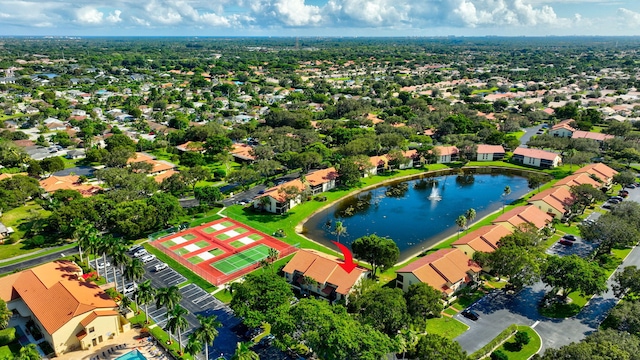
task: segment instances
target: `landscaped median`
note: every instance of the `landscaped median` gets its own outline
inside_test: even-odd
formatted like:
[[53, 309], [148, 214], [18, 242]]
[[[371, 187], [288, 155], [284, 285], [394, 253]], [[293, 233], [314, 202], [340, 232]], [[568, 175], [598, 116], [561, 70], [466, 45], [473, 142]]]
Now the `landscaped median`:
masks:
[[[495, 352], [504, 354], [506, 359], [513, 360], [525, 360], [530, 358], [540, 350], [541, 346], [541, 338], [532, 327], [513, 324], [504, 330], [497, 336], [487, 344], [469, 356], [472, 359], [482, 359], [490, 355]], [[502, 357], [496, 356], [499, 360]], [[522, 336], [517, 334], [522, 332]]]

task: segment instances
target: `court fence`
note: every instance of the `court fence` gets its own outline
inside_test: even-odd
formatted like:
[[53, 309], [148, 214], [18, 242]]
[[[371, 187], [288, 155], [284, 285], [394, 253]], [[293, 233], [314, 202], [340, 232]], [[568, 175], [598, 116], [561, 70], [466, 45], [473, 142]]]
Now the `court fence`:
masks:
[[[186, 259], [160, 244], [152, 242], [151, 245], [196, 274], [205, 280], [216, 286], [219, 286], [227, 282], [243, 276], [251, 272], [259, 267], [260, 263], [258, 262], [236, 272], [226, 275], [217, 275], [195, 264], [193, 264]], [[299, 244], [291, 245], [279, 251], [279, 258], [283, 258], [294, 253], [298, 250]], [[213, 271], [219, 272], [220, 271], [210, 266]]]

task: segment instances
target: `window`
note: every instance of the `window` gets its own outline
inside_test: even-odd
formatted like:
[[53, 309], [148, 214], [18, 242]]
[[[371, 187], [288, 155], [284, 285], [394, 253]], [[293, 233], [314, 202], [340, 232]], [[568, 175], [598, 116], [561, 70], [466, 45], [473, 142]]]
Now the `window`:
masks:
[[95, 328], [93, 327], [89, 328], [88, 329], [88, 333], [93, 333], [95, 330]]
[[397, 279], [399, 282], [403, 282], [403, 275], [399, 274], [397, 274]]

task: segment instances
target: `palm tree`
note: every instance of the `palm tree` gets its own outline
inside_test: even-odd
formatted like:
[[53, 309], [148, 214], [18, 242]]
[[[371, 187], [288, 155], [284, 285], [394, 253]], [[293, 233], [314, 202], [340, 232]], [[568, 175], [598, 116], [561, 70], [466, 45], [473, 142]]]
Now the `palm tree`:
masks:
[[32, 343], [25, 346], [20, 349], [18, 357], [15, 359], [20, 360], [39, 360], [42, 358], [41, 357], [36, 347], [36, 346], [37, 345]]
[[251, 350], [252, 342], [238, 342], [236, 350], [234, 354], [231, 359], [234, 360], [261, 360], [258, 354]]
[[[124, 244], [116, 243], [111, 249], [111, 255], [112, 269], [113, 281], [115, 285], [116, 291], [118, 287], [116, 275], [116, 267], [120, 267], [121, 275], [123, 272], [124, 265], [127, 265], [131, 258], [127, 256], [127, 248]], [[122, 283], [122, 287], [121, 291], [124, 291], [124, 280]]]
[[460, 230], [458, 233], [458, 239], [460, 236], [460, 231], [465, 227], [467, 223], [467, 219], [464, 215], [460, 215], [456, 220], [455, 222], [456, 224], [460, 229]]
[[8, 325], [10, 319], [12, 315], [12, 311], [8, 310], [5, 300], [0, 299], [0, 329], [5, 329]]
[[197, 334], [198, 338], [205, 344], [205, 359], [208, 360], [209, 358], [209, 354], [208, 347], [213, 345], [215, 339], [218, 335], [218, 329], [223, 325], [216, 319], [218, 318], [214, 315], [207, 317], [200, 315], [196, 315], [200, 323], [200, 327], [195, 330], [194, 334]]
[[465, 216], [467, 220], [467, 225], [468, 225], [475, 219], [476, 215], [476, 210], [472, 208], [471, 208], [466, 211]]
[[87, 220], [74, 219], [71, 225], [74, 230], [73, 237], [78, 244], [80, 259], [81, 262], [84, 262], [83, 257], [83, 248], [87, 248], [86, 247], [88, 241], [89, 235], [92, 231], [95, 231], [95, 229]]
[[123, 311], [130, 306], [132, 302], [131, 299], [126, 296], [123, 296], [120, 302], [120, 309]]
[[348, 229], [344, 226], [342, 221], [336, 221], [335, 226], [334, 232], [332, 232], [336, 235], [337, 239], [338, 244], [339, 243], [339, 239], [341, 235], [345, 234], [347, 230]]
[[146, 319], [145, 323], [149, 324], [148, 311], [148, 304], [155, 298], [156, 294], [156, 289], [151, 286], [151, 280], [147, 280], [139, 284], [137, 291], [137, 299], [140, 305], [145, 305], [145, 311]]
[[503, 191], [503, 196], [505, 199], [504, 203], [503, 201], [503, 207], [502, 212], [503, 214], [505, 209], [506, 203], [506, 197], [510, 195], [511, 191], [511, 190], [510, 186], [506, 185]]
[[179, 344], [179, 353], [182, 354], [182, 332], [188, 328], [189, 324], [185, 317], [188, 313], [188, 311], [177, 303], [170, 312], [169, 312], [171, 316], [167, 323], [166, 328], [169, 331], [175, 334], [177, 331], [177, 335]]
[[202, 352], [204, 345], [202, 341], [200, 339], [195, 332], [189, 335], [187, 343], [184, 350], [187, 354], [190, 354], [194, 359], [196, 354]]
[[161, 288], [157, 290], [156, 297], [156, 308], [165, 307], [167, 311], [167, 316], [169, 321], [170, 315], [169, 309], [170, 310], [181, 301], [182, 297], [178, 287], [174, 285], [166, 288]]
[[[108, 234], [103, 237], [101, 243], [102, 259], [104, 267], [104, 277], [107, 278], [107, 254], [111, 255], [116, 251], [116, 247], [120, 244], [118, 242], [112, 235]], [[115, 282], [115, 275], [114, 280]]]
[[[144, 265], [140, 259], [133, 259], [127, 266], [124, 270], [123, 277], [126, 277], [130, 281], [132, 281], [135, 287], [137, 282], [141, 279], [145, 273]], [[137, 308], [137, 301], [136, 306]]]

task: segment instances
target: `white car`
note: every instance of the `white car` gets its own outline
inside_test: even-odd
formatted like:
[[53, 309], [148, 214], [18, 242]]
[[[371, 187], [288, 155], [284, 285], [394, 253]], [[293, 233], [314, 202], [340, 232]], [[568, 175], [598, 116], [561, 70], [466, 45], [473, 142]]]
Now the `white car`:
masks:
[[124, 291], [123, 289], [123, 294], [125, 295], [132, 294], [137, 288], [138, 287], [137, 284], [133, 283], [131, 283], [126, 285]]
[[103, 269], [112, 265], [109, 263], [111, 262], [107, 261], [106, 264], [103, 262], [99, 262], [97, 266], [99, 270], [100, 269]]
[[162, 262], [154, 266], [154, 271], [157, 272], [158, 272], [167, 268], [169, 266], [165, 263], [162, 263]]
[[145, 263], [152, 261], [154, 258], [155, 260], [155, 255], [149, 254], [142, 256], [141, 259], [142, 262]]
[[149, 254], [148, 253], [146, 249], [142, 249], [137, 251], [132, 255], [136, 258], [140, 258], [139, 257]]

